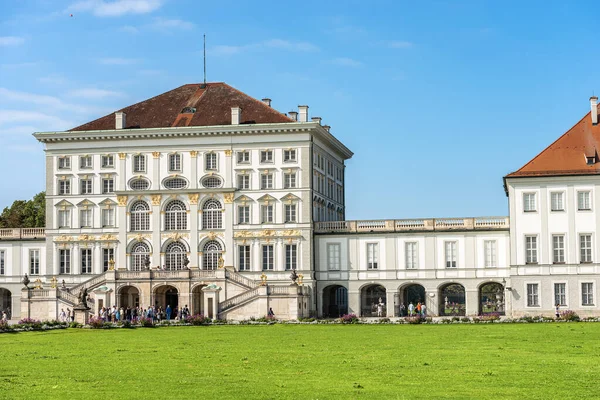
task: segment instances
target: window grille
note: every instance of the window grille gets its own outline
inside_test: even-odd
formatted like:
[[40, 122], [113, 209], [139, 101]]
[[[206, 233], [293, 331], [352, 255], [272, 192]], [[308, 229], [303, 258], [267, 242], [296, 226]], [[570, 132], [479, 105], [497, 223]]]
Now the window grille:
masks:
[[184, 203], [178, 200], [170, 201], [165, 210], [165, 230], [187, 230], [187, 214], [186, 207]]
[[130, 217], [130, 231], [146, 231], [150, 230], [150, 208], [148, 204], [144, 201], [137, 201], [131, 206]]
[[204, 203], [202, 217], [202, 228], [206, 230], [209, 229], [222, 229], [222, 207], [220, 202], [214, 199], [210, 199]]
[[219, 242], [213, 240], [208, 242], [204, 245], [203, 252], [203, 269], [210, 270], [216, 270], [219, 266], [219, 259], [222, 254], [222, 250], [221, 246]]

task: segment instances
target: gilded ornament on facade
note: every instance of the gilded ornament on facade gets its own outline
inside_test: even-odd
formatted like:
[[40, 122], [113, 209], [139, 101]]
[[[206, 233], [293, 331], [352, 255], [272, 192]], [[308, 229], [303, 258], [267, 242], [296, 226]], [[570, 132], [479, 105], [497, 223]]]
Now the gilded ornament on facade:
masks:
[[126, 157], [126, 153], [118, 153], [119, 159], [124, 160]]
[[260, 277], [261, 281], [260, 286], [266, 286], [267, 284], [267, 275], [263, 272]]
[[280, 236], [288, 237], [291, 236], [301, 236], [301, 232], [298, 230], [286, 230], [282, 231]]
[[160, 156], [160, 152], [152, 152], [153, 157], [155, 158], [159, 158]]
[[51, 288], [55, 289], [56, 287], [57, 289], [57, 285], [58, 281], [56, 277], [54, 276], [53, 276], [50, 282], [51, 282]]
[[151, 198], [152, 205], [156, 206], [160, 205], [161, 199], [161, 195], [152, 195]]
[[86, 242], [93, 241], [96, 239], [95, 236], [87, 234], [80, 234], [77, 240], [79, 241]]
[[198, 154], [198, 151], [190, 151], [190, 155], [192, 158], [196, 158]]
[[73, 239], [73, 237], [65, 235], [61, 235], [57, 237], [56, 236], [55, 241], [60, 242], [65, 242], [72, 241]]
[[126, 196], [117, 196], [117, 201], [119, 206], [127, 206], [128, 196], [124, 195]]
[[238, 231], [234, 232], [234, 237], [237, 238], [250, 238], [254, 236], [253, 232], [248, 231], [246, 230], [242, 231]]
[[42, 282], [40, 278], [39, 278], [34, 281], [34, 289], [42, 289]]
[[297, 281], [298, 285], [302, 285], [303, 283], [303, 274], [298, 274], [298, 276]]
[[229, 157], [232, 155], [232, 150], [225, 150], [225, 154], [228, 158]]
[[117, 239], [117, 237], [115, 235], [106, 233], [102, 235], [99, 240], [104, 241], [116, 241]]
[[233, 202], [234, 194], [235, 193], [225, 193], [224, 196], [224, 202], [228, 204]]
[[199, 194], [195, 193], [197, 194], [190, 194], [188, 195], [190, 204], [198, 204], [198, 202]]
[[276, 232], [274, 230], [268, 229], [264, 229], [266, 230], [261, 231], [260, 234], [261, 237], [271, 237], [275, 236]]

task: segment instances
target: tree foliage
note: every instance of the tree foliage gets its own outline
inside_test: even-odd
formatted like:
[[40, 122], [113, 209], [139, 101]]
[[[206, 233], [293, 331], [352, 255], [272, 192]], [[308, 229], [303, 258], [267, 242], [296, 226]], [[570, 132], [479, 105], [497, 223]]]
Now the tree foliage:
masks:
[[17, 200], [9, 207], [5, 207], [0, 216], [0, 228], [24, 228], [45, 227], [45, 192], [40, 192], [34, 196], [32, 200]]

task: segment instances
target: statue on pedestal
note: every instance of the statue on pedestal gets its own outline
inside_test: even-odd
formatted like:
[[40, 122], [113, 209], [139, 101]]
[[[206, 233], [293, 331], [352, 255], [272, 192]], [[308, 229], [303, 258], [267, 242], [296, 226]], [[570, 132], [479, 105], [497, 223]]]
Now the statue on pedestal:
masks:
[[188, 255], [184, 255], [183, 260], [183, 267], [187, 269], [190, 262], [187, 256]]
[[148, 270], [150, 266], [151, 263], [149, 255], [146, 255], [144, 259], [144, 265], [146, 270]]
[[293, 283], [297, 283], [296, 282], [298, 278], [298, 276], [295, 269], [292, 269], [292, 271], [290, 275], [290, 279], [291, 279]]
[[29, 286], [30, 280], [27, 275], [27, 273], [25, 273], [25, 275], [22, 281], [23, 285], [24, 283], [25, 288], [29, 289], [28, 284]]
[[87, 306], [88, 293], [88, 289], [84, 287], [83, 287], [79, 293], [78, 298], [79, 303], [78, 303], [77, 307], [83, 309], [89, 309], [88, 304]]

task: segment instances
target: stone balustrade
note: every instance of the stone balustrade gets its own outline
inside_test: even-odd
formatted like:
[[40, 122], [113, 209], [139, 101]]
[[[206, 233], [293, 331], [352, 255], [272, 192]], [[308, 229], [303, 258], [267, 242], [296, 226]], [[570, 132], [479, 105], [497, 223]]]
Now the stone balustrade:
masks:
[[34, 239], [45, 239], [45, 228], [4, 228], [0, 230], [0, 240], [11, 240]]

